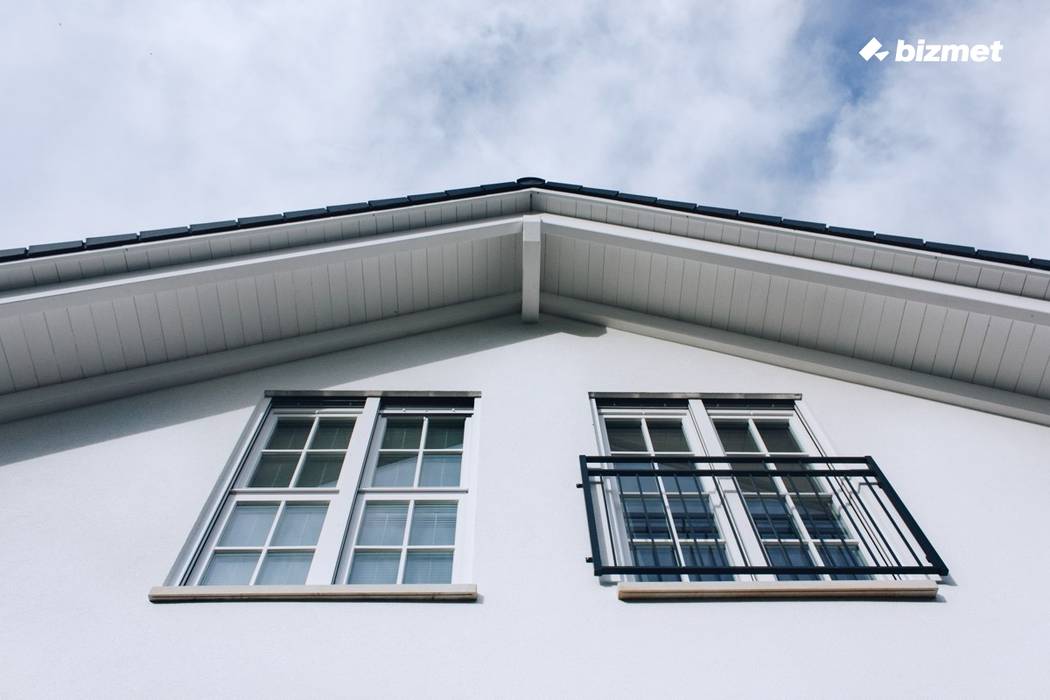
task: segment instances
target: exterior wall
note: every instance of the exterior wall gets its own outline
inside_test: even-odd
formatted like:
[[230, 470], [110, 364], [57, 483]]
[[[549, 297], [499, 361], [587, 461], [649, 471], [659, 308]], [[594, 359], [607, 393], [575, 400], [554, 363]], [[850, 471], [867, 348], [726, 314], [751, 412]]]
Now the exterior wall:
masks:
[[[716, 696], [1039, 696], [1050, 692], [1045, 642], [1050, 628], [1050, 602], [1042, 589], [1050, 564], [1042, 538], [1046, 495], [1050, 490], [1050, 429], [669, 343], [550, 318], [533, 327], [508, 317], [0, 427], [0, 697], [377, 696], [477, 697]], [[759, 602], [623, 603], [594, 577], [585, 559], [589, 549], [576, 455], [598, 452], [587, 391], [800, 392], [837, 454], [873, 454], [947, 562], [955, 578], [936, 602]], [[149, 588], [162, 582], [256, 403], [266, 388], [481, 390], [474, 574], [482, 599], [474, 604], [352, 603], [238, 603], [154, 605], [146, 600]]]

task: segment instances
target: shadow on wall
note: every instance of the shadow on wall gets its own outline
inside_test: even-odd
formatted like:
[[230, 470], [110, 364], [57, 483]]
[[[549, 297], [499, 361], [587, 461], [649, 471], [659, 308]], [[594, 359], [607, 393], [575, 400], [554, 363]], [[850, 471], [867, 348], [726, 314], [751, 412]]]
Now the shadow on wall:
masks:
[[[327, 389], [385, 374], [488, 350], [547, 335], [566, 333], [582, 337], [598, 337], [606, 332], [602, 327], [546, 316], [537, 324], [523, 324], [518, 316], [514, 315], [421, 334], [427, 341], [406, 343], [404, 338], [181, 386], [0, 425], [0, 466], [241, 409], [257, 405], [265, 389]], [[447, 382], [436, 382], [432, 385], [419, 385], [420, 390], [452, 388], [470, 390], [478, 387], [449, 387]], [[388, 387], [368, 385], [365, 389], [383, 389]], [[296, 377], [290, 385], [288, 378], [289, 373]]]

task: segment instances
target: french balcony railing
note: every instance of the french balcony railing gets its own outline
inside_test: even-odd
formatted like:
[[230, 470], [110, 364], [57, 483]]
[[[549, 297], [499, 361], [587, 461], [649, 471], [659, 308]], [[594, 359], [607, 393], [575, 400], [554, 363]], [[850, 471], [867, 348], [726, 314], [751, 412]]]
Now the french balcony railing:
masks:
[[579, 456], [594, 574], [644, 581], [896, 579], [948, 574], [948, 568], [872, 457], [756, 456], [707, 457]]

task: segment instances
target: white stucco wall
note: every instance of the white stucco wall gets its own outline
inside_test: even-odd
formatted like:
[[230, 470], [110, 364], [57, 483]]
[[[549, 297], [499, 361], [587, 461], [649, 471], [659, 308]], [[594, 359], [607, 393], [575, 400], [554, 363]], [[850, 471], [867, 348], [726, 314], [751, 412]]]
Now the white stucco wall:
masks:
[[[1050, 572], [1043, 522], [1050, 482], [1048, 428], [604, 329], [547, 318], [534, 327], [510, 317], [0, 427], [0, 697], [289, 697], [317, 695], [423, 697], [712, 697], [1041, 696], [1050, 692], [1047, 652], [1050, 606], [1044, 587]], [[873, 454], [952, 569], [955, 585], [943, 586], [938, 602], [774, 602], [624, 603], [592, 576], [576, 455], [596, 452], [587, 391], [800, 392], [839, 454]], [[146, 592], [162, 581], [264, 388], [475, 390], [483, 391], [474, 565], [481, 600], [475, 604], [342, 603], [150, 604]]]

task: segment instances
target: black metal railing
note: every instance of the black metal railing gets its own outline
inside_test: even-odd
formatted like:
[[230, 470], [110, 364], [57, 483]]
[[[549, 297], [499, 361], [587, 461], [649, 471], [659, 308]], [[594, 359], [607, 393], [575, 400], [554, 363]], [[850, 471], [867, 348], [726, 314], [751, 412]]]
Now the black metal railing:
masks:
[[782, 580], [898, 578], [911, 575], [947, 575], [949, 570], [872, 457], [776, 456], [765, 455], [712, 457], [579, 456], [595, 575], [629, 575], [639, 580], [729, 580], [769, 576]]

